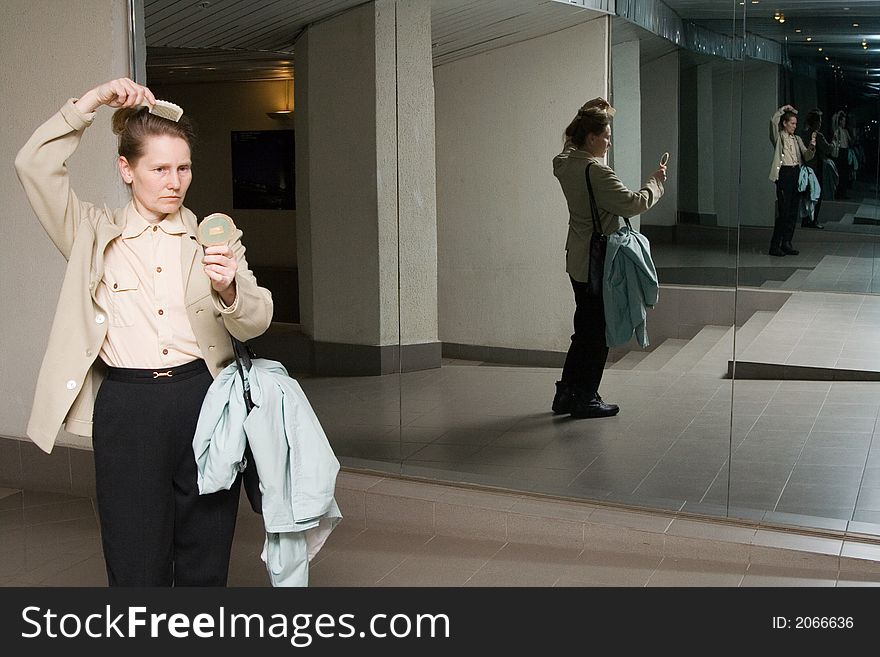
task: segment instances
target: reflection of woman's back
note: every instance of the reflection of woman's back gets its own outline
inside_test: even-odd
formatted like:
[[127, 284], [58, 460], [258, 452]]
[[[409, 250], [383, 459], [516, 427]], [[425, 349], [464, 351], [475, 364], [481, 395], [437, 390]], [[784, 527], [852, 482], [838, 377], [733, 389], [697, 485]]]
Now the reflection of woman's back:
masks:
[[656, 171], [639, 191], [633, 192], [626, 188], [611, 168], [602, 162], [611, 144], [609, 105], [604, 99], [598, 98], [584, 105], [565, 131], [565, 148], [553, 161], [553, 170], [566, 198], [569, 212], [569, 228], [566, 244], [566, 268], [575, 294], [574, 332], [552, 406], [554, 414], [567, 413], [576, 418], [608, 417], [619, 413], [618, 405], [604, 403], [598, 391], [608, 353], [605, 336], [605, 317], [602, 297], [590, 295], [588, 284], [590, 240], [593, 232], [593, 222], [585, 176], [588, 165], [591, 184], [599, 211], [598, 222], [603, 234], [611, 234], [620, 226], [620, 218], [640, 214], [653, 206], [662, 195], [666, 172], [665, 165]]

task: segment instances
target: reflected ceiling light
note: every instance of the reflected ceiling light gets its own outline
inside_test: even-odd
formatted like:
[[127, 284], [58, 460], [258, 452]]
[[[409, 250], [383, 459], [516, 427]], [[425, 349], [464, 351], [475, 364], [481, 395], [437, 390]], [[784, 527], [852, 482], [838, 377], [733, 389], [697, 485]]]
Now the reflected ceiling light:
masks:
[[825, 60], [828, 61], [829, 61], [829, 57], [827, 56], [825, 56]]
[[796, 28], [795, 31], [797, 33], [801, 33], [802, 30], [800, 28]]
[[823, 50], [822, 46], [821, 48], [820, 46], [818, 49], [819, 52], [822, 52]]
[[810, 42], [811, 40], [812, 42], [812, 37], [808, 36], [807, 38], [806, 36], [806, 41]]
[[855, 27], [859, 27], [859, 23], [855, 22], [851, 24], [853, 25], [851, 26]]

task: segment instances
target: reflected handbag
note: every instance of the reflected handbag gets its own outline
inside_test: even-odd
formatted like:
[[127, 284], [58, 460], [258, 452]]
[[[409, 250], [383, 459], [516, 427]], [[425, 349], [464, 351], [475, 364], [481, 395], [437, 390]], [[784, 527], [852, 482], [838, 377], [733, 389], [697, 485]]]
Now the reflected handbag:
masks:
[[589, 265], [587, 285], [589, 295], [593, 297], [601, 297], [602, 293], [604, 274], [605, 257], [607, 246], [607, 237], [602, 231], [598, 216], [598, 207], [596, 203], [589, 175], [590, 168], [594, 162], [590, 162], [585, 169], [586, 184], [588, 189], [593, 227], [593, 231], [591, 235], [589, 253]]
[[[242, 473], [242, 483], [251, 507], [255, 513], [261, 514], [262, 497], [259, 485], [260, 481], [254, 458], [249, 445], [246, 443], [244, 454], [244, 469]], [[250, 386], [247, 374], [251, 368], [251, 361], [255, 356], [247, 344], [230, 335], [238, 373], [243, 385], [243, 396], [246, 410], [248, 414], [254, 407], [250, 392]]]

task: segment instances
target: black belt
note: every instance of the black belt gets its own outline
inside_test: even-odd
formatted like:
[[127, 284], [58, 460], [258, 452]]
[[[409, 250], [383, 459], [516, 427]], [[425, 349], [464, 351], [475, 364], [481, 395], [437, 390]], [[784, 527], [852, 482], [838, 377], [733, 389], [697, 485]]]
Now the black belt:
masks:
[[205, 362], [200, 359], [186, 364], [169, 368], [147, 369], [107, 367], [108, 373], [107, 380], [145, 383], [166, 383], [183, 380], [205, 373], [209, 371]]

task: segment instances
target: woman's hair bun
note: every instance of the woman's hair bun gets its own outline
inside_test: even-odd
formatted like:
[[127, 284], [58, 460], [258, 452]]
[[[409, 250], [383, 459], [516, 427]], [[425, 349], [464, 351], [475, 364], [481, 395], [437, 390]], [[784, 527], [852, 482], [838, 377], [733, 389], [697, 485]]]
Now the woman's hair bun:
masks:
[[119, 135], [123, 134], [130, 119], [135, 116], [143, 112], [147, 111], [147, 108], [141, 107], [129, 107], [125, 108], [121, 108], [115, 111], [112, 117], [112, 130], [114, 134]]

